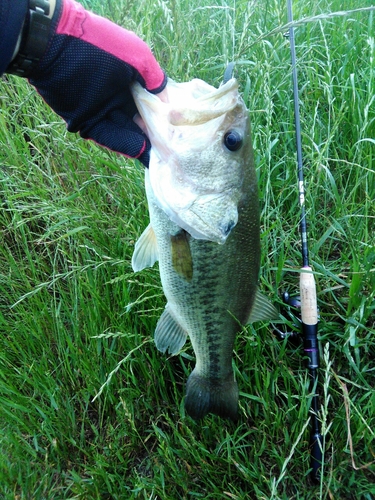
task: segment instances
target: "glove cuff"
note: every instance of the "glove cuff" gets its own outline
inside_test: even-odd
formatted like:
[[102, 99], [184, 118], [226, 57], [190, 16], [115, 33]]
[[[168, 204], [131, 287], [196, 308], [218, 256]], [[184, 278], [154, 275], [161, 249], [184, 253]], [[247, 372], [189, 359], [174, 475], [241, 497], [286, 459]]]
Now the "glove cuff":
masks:
[[[28, 77], [39, 63], [45, 52], [50, 38], [51, 27], [53, 22], [53, 14], [59, 11], [61, 0], [29, 0], [29, 6], [28, 11], [21, 34], [20, 48], [17, 54], [6, 70], [6, 73], [14, 74], [23, 77]], [[54, 8], [54, 12], [50, 11]]]

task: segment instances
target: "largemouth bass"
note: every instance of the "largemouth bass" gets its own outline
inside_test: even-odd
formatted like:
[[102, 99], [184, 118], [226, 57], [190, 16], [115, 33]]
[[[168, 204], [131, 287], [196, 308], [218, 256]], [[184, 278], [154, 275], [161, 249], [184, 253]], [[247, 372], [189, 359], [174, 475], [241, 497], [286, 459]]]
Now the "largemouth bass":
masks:
[[155, 330], [155, 344], [160, 351], [178, 354], [189, 335], [196, 358], [196, 365], [187, 382], [185, 405], [187, 413], [197, 420], [210, 412], [236, 420], [238, 412], [238, 389], [232, 366], [232, 355], [236, 335], [248, 322], [277, 316], [276, 309], [258, 293], [258, 279], [260, 263], [260, 238], [257, 184], [247, 109], [239, 93], [237, 80], [232, 78], [217, 89], [200, 80], [183, 83], [167, 82], [168, 102], [163, 102], [137, 84], [133, 88], [133, 95], [152, 145], [149, 170], [144, 174], [150, 218], [150, 224], [137, 242], [132, 260], [134, 272], [154, 264], [158, 259], [163, 290], [168, 302]]

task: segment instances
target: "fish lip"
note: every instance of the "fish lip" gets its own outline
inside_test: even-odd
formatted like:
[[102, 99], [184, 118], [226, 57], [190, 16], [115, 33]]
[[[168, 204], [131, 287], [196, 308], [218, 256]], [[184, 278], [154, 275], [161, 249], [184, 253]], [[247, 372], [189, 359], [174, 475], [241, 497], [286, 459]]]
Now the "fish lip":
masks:
[[[142, 87], [138, 82], [133, 82], [130, 88], [132, 95], [139, 113], [143, 121], [152, 144], [156, 140], [152, 131], [155, 124], [146, 118], [144, 107], [148, 108], [159, 109], [158, 114], [163, 116], [165, 120], [167, 118], [171, 125], [184, 125], [183, 117], [185, 114], [186, 109], [183, 105], [180, 109], [175, 110], [171, 107], [171, 103], [160, 99], [156, 94], [153, 94]], [[231, 104], [228, 103], [224, 109], [219, 106], [221, 98], [234, 92], [239, 88], [236, 78], [232, 78], [217, 88], [205, 84], [203, 88], [197, 87], [197, 92], [189, 102], [188, 108], [197, 111], [201, 111], [204, 106], [212, 101], [216, 104], [212, 108], [212, 116], [207, 120], [209, 121], [220, 116], [225, 115], [235, 107], [237, 102], [237, 97], [233, 98]], [[169, 84], [172, 87], [177, 84], [172, 79], [168, 79], [166, 90]]]

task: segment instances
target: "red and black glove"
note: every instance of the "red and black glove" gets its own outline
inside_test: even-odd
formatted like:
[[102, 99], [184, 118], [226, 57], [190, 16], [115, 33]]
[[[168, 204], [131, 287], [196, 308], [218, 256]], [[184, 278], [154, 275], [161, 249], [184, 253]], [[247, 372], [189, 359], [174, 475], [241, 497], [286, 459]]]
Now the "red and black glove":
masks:
[[69, 132], [79, 132], [83, 138], [91, 139], [104, 146], [132, 158], [137, 158], [148, 167], [150, 143], [148, 139], [139, 127], [134, 123], [133, 117], [138, 112], [128, 86], [136, 80], [149, 91], [156, 94], [162, 91], [166, 84], [166, 77], [153, 55], [148, 45], [133, 33], [124, 29], [104, 18], [88, 12], [78, 3], [72, 0], [57, 0], [55, 11], [52, 20], [49, 39], [44, 54], [28, 76], [30, 83], [34, 85], [44, 99], [66, 122]]

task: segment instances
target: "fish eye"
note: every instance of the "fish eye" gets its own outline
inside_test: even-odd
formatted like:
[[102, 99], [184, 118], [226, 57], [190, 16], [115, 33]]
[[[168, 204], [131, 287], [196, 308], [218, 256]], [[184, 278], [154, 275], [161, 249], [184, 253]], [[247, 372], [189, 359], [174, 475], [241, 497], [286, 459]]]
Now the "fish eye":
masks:
[[227, 149], [231, 151], [236, 151], [242, 146], [243, 140], [241, 134], [234, 130], [227, 132], [224, 137], [224, 143]]

